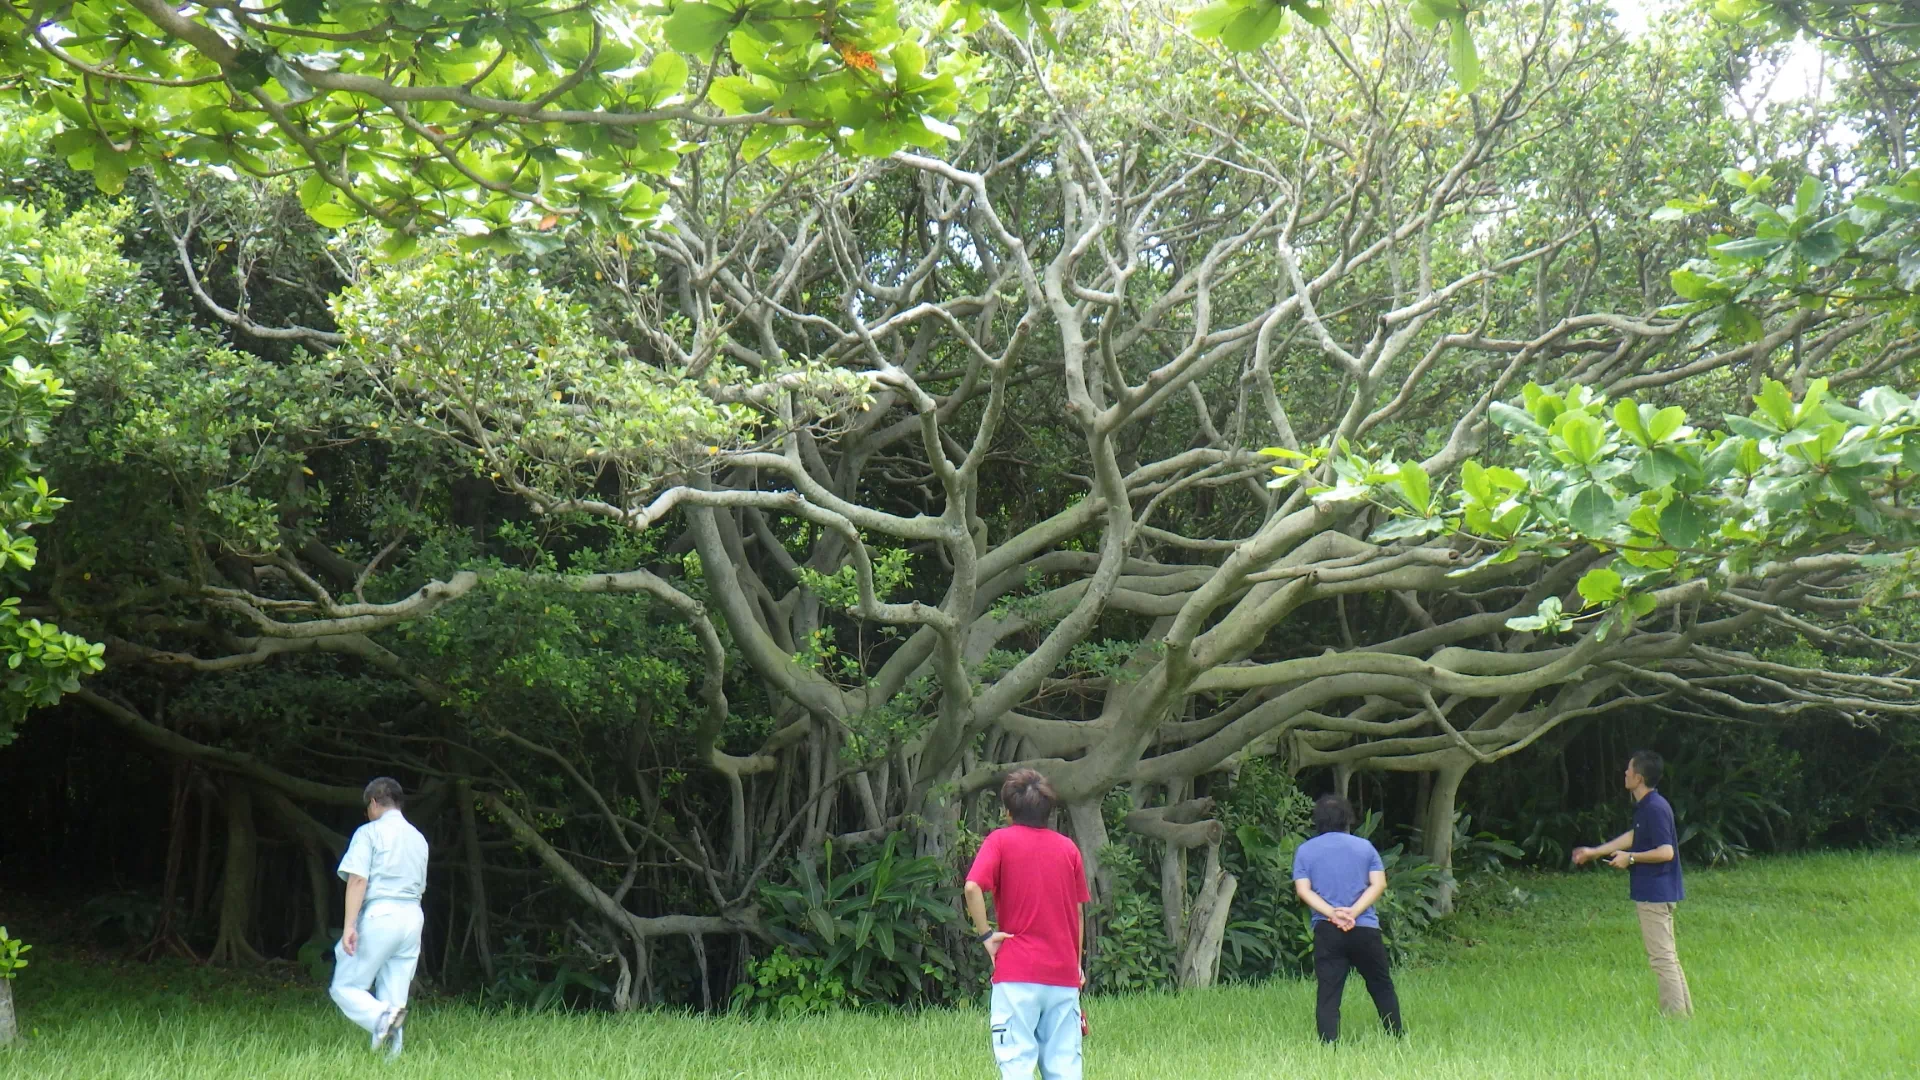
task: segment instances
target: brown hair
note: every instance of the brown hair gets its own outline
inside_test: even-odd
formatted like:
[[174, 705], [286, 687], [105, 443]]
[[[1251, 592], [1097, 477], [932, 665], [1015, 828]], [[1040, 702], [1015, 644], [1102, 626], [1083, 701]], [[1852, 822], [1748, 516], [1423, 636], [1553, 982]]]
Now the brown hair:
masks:
[[1000, 799], [1012, 821], [1020, 825], [1042, 828], [1049, 827], [1057, 797], [1046, 777], [1035, 769], [1023, 768], [1009, 774], [1002, 785]]

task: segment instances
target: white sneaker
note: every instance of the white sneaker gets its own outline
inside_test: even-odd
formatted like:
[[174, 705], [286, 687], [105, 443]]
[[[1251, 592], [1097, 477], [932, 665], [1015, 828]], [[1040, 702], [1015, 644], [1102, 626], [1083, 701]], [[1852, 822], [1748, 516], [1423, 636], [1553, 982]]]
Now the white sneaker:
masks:
[[395, 1009], [395, 1015], [391, 1028], [386, 1056], [387, 1061], [392, 1061], [398, 1058], [402, 1051], [404, 1036], [404, 1026], [407, 1016], [407, 1009], [404, 1005]]
[[383, 1013], [372, 1034], [370, 1050], [379, 1051], [399, 1031], [404, 1023], [406, 1008], [403, 1006], [390, 1009]]

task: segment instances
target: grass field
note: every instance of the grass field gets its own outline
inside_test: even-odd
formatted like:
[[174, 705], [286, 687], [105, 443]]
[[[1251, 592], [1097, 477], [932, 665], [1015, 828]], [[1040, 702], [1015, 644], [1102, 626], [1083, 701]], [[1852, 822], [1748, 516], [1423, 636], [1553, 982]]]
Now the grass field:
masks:
[[[1692, 871], [1678, 935], [1698, 1014], [1690, 1021], [1661, 1021], [1622, 877], [1602, 871], [1528, 879], [1533, 903], [1456, 922], [1457, 940], [1397, 977], [1410, 1034], [1398, 1044], [1379, 1033], [1357, 977], [1349, 985], [1344, 1044], [1324, 1049], [1313, 1041], [1310, 984], [1290, 980], [1186, 995], [1092, 999], [1086, 1061], [1089, 1078], [1337, 1077], [1510, 1078], [1565, 1077], [1911, 1077], [1920, 1072], [1920, 865], [1912, 855], [1832, 855], [1753, 862], [1730, 871]], [[845, 1016], [777, 1024], [666, 1015], [505, 1015], [450, 1003], [422, 1002], [409, 1026], [407, 1055], [392, 1066], [368, 1058], [362, 1037], [311, 987], [235, 988], [217, 973], [187, 968], [66, 964], [49, 948], [17, 983], [25, 1045], [0, 1053], [0, 1076], [52, 1080], [238, 1080], [378, 1076], [395, 1080], [553, 1080], [557, 1078], [988, 1078], [994, 1076], [981, 1012]]]

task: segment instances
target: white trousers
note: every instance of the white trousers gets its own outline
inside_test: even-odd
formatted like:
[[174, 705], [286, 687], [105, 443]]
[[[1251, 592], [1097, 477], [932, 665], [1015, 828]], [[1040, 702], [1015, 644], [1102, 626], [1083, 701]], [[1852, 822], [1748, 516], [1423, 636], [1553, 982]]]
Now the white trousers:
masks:
[[1036, 1064], [1045, 1080], [1082, 1080], [1081, 1013], [1078, 988], [1029, 983], [995, 983], [992, 988], [990, 1014], [993, 1049], [1003, 1080], [1032, 1080]]
[[[339, 943], [335, 949], [336, 965], [329, 995], [345, 1016], [366, 1031], [373, 1032], [388, 1009], [405, 1005], [419, 957], [423, 915], [418, 903], [376, 901], [363, 908], [358, 924], [359, 938], [355, 954], [348, 956]], [[402, 1043], [396, 1034], [389, 1051], [398, 1054]]]

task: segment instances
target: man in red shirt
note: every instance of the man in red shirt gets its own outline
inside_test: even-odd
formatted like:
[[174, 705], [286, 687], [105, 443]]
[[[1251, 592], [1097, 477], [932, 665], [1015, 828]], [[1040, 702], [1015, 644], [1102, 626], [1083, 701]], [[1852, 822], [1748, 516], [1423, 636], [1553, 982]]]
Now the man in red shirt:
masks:
[[[1002, 786], [1001, 800], [1013, 824], [988, 834], [968, 873], [964, 889], [968, 914], [994, 966], [990, 1015], [993, 1050], [1004, 1080], [1031, 1080], [1037, 1064], [1045, 1080], [1080, 1080], [1082, 1074], [1080, 988], [1084, 982], [1082, 905], [1090, 899], [1082, 860], [1075, 843], [1049, 827], [1056, 797], [1045, 777], [1031, 768], [1010, 773]], [[985, 896], [992, 892], [999, 929], [988, 924]]]

